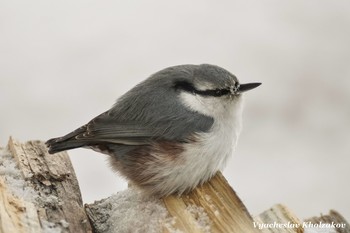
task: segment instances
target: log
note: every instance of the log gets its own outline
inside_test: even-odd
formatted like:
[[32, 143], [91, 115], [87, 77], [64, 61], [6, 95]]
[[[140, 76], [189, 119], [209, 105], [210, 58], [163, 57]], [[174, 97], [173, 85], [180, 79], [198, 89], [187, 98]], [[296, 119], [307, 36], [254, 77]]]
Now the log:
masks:
[[[249, 232], [249, 233], [260, 232], [253, 224], [253, 220], [244, 205], [225, 179], [220, 172], [206, 184], [196, 188], [187, 195], [177, 196], [171, 195], [160, 200], [156, 200], [150, 197], [143, 197], [138, 191], [131, 189], [125, 191], [108, 198], [85, 206], [92, 225], [97, 233], [116, 232], [131, 232], [137, 229], [136, 226], [143, 225], [139, 222], [146, 217], [147, 213], [142, 213], [142, 211], [152, 208], [161, 213], [159, 214], [154, 214], [156, 219], [154, 224], [149, 224], [149, 220], [145, 220], [143, 228], [139, 232], [155, 232], [157, 228], [162, 227], [164, 232], [182, 232], [205, 233], [209, 232], [216, 233], [222, 232], [223, 233], [230, 232], [234, 233]], [[129, 219], [124, 219], [125, 215], [130, 215]], [[117, 226], [112, 226], [116, 222], [120, 224]], [[128, 209], [123, 209], [126, 205]], [[120, 213], [124, 211], [124, 215]], [[158, 223], [158, 226], [153, 226]]]
[[197, 225], [196, 215], [191, 214], [191, 210], [196, 209], [202, 210], [208, 217], [209, 224], [210, 228], [207, 230], [214, 233], [219, 232], [230, 232], [234, 233], [249, 232], [260, 232], [254, 227], [252, 218], [244, 205], [221, 173], [219, 171], [211, 180], [203, 185], [196, 188], [187, 195], [179, 196], [181, 197], [170, 196], [163, 199], [170, 216], [176, 217], [176, 223], [177, 229], [186, 232], [204, 232], [197, 229], [192, 230]]
[[253, 219], [255, 219], [254, 224], [264, 233], [301, 233], [305, 232], [302, 226], [302, 222], [285, 206], [280, 204], [278, 204], [265, 211]]
[[302, 221], [293, 214], [285, 205], [278, 204], [265, 211], [256, 217], [255, 218], [255, 224], [260, 224], [257, 228], [261, 229], [263, 233], [325, 233], [350, 233], [350, 226], [343, 216], [338, 213], [337, 211], [331, 210], [328, 215], [323, 215], [309, 218]]
[[3, 177], [0, 177], [0, 232], [8, 233], [23, 232], [28, 232], [32, 233], [41, 232], [41, 228], [38, 216], [35, 207], [31, 202], [27, 202], [22, 199], [16, 197], [12, 195], [7, 186]]
[[24, 232], [35, 233], [59, 232], [68, 233], [93, 233], [159, 232], [170, 233], [176, 232], [205, 233], [241, 233], [259, 233], [309, 233], [314, 232], [350, 233], [350, 225], [338, 212], [331, 210], [329, 214], [311, 218], [301, 221], [285, 206], [280, 204], [276, 205], [253, 218], [234, 191], [220, 172], [208, 182], [185, 195], [179, 196], [170, 196], [162, 199], [146, 196], [134, 187], [129, 188], [105, 199], [83, 206], [78, 183], [73, 167], [66, 152], [58, 153], [54, 155], [48, 154], [46, 146], [41, 141], [30, 141], [23, 144], [11, 138], [6, 149], [0, 147], [0, 233], [20, 233]]
[[[202, 186], [197, 188], [187, 195], [179, 196], [171, 196], [164, 198], [160, 201], [144, 198], [135, 198], [137, 191], [131, 189], [121, 192], [106, 199], [90, 204], [86, 205], [86, 209], [93, 225], [97, 233], [126, 232], [131, 232], [137, 229], [142, 229], [140, 232], [159, 232], [158, 228], [162, 226], [162, 231], [167, 233], [179, 231], [184, 232], [204, 233], [229, 232], [253, 232], [274, 233], [333, 232], [324, 226], [322, 230], [307, 226], [308, 222], [302, 221], [290, 210], [284, 205], [278, 204], [258, 215], [253, 220], [244, 205], [219, 172], [212, 180]], [[143, 228], [140, 220], [145, 218], [146, 213], [141, 213], [146, 209], [150, 209], [150, 206], [158, 206], [156, 210], [164, 213], [153, 216], [154, 224], [149, 224], [150, 219], [145, 219]], [[349, 226], [341, 215], [338, 214], [336, 223], [343, 224], [344, 227], [336, 229], [341, 233], [346, 232]], [[130, 216], [127, 220], [122, 213]], [[158, 221], [154, 221], [155, 217]], [[121, 224], [124, 228], [120, 228]]]
[[322, 224], [329, 224], [329, 228], [333, 230], [333, 232], [342, 233], [350, 233], [350, 225], [343, 216], [336, 211], [335, 210], [331, 210], [330, 209], [329, 214], [310, 218], [304, 220], [305, 224], [310, 224], [308, 223], [314, 224], [320, 228], [322, 228]]
[[[58, 153], [54, 155], [48, 154], [46, 146], [41, 141], [30, 141], [22, 144], [11, 137], [8, 144], [8, 164], [12, 161], [15, 165], [10, 172], [2, 174], [0, 178], [1, 202], [0, 212], [1, 232], [7, 233], [24, 232], [46, 232], [50, 229], [60, 232], [75, 233], [91, 233], [92, 229], [84, 209], [77, 179], [72, 165], [66, 152]], [[19, 193], [15, 186], [12, 191], [8, 189], [14, 185], [10, 182], [14, 180], [21, 183], [22, 189], [27, 192]], [[11, 172], [14, 173], [18, 172], [15, 178], [10, 176]], [[2, 156], [2, 159], [6, 157]]]

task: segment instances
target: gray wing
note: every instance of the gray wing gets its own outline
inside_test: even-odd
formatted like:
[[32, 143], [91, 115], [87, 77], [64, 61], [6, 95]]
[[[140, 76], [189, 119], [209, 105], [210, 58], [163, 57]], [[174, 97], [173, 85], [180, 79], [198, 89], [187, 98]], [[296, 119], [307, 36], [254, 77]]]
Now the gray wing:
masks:
[[95, 118], [86, 125], [84, 126], [84, 130], [75, 136], [76, 140], [86, 141], [101, 142], [115, 143], [129, 145], [137, 145], [148, 144], [152, 141], [162, 138], [168, 140], [181, 136], [182, 135], [173, 135], [174, 132], [170, 134], [169, 129], [171, 131], [170, 122], [166, 123], [161, 121], [156, 124], [151, 122], [147, 123], [140, 121], [132, 119], [128, 120], [122, 120], [118, 119], [118, 117], [114, 115], [112, 111], [108, 111]]
[[149, 119], [149, 120], [134, 118], [120, 120], [116, 114], [110, 110], [96, 117], [87, 124], [68, 134], [59, 138], [50, 139], [46, 144], [48, 145], [50, 154], [65, 150], [80, 147], [104, 144], [135, 145], [146, 145], [158, 140], [173, 141], [173, 140], [181, 142], [185, 141], [196, 133], [205, 132], [210, 129], [214, 119], [195, 113], [187, 113], [185, 117], [184, 115], [171, 116], [167, 118], [160, 118], [159, 120]]
[[116, 113], [112, 111], [108, 111], [95, 118], [82, 128], [85, 130], [74, 136], [76, 140], [102, 142], [117, 143], [129, 145], [135, 145], [148, 144], [156, 140], [172, 140], [181, 141], [196, 133], [207, 131], [212, 124], [213, 119], [196, 113], [186, 113], [186, 115], [176, 115], [182, 113], [175, 113], [166, 117], [161, 117], [148, 119], [132, 118], [120, 120], [120, 119]]

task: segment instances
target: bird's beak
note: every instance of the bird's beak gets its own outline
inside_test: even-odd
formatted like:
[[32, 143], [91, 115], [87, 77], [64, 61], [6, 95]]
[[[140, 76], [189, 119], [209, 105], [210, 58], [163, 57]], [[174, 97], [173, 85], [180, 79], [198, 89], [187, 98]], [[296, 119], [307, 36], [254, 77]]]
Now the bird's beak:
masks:
[[257, 87], [261, 85], [261, 83], [249, 83], [245, 84], [240, 84], [237, 90], [238, 95], [240, 93], [242, 93], [248, 91]]

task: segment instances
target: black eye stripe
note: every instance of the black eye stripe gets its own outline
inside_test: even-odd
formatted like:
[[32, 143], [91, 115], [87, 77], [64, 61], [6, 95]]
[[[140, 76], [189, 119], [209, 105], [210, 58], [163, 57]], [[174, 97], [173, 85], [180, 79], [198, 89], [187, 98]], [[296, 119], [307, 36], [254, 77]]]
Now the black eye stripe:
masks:
[[196, 90], [191, 83], [184, 81], [179, 81], [175, 83], [174, 87], [175, 89], [179, 89], [189, 92], [195, 92]]
[[191, 83], [184, 81], [178, 81], [180, 82], [176, 82], [174, 86], [175, 89], [179, 89], [196, 94], [204, 96], [211, 96], [218, 97], [230, 94], [232, 90], [228, 89], [223, 89], [205, 90], [197, 90]]
[[230, 92], [230, 90], [228, 89], [217, 89], [213, 90], [205, 90], [203, 91], [197, 90], [196, 94], [207, 96], [211, 96], [218, 97], [229, 94]]

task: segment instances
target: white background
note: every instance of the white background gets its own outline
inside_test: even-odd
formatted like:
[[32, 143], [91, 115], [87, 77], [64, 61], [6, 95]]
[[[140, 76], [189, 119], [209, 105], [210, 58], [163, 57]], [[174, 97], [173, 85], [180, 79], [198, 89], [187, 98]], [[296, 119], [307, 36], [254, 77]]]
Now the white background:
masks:
[[[88, 122], [91, 118], [108, 109], [116, 99], [130, 88], [156, 71], [172, 65], [209, 63], [221, 66], [236, 74], [242, 82], [263, 82], [262, 86], [246, 94], [246, 104], [244, 116], [244, 128], [237, 150], [224, 171], [225, 175], [254, 216], [277, 203], [284, 203], [302, 219], [327, 212], [332, 208], [337, 210], [350, 220], [350, 16], [350, 2], [345, 0], [292, 0], [184, 1], [109, 1], [70, 0], [56, 1], [39, 0], [25, 1], [14, 0], [8, 1], [0, 0], [0, 144], [5, 146], [10, 135], [22, 141], [34, 139], [46, 140], [52, 137], [61, 136]], [[126, 188], [126, 182], [110, 171], [103, 155], [85, 149], [78, 149], [69, 152], [78, 176], [85, 202], [90, 203]]]

